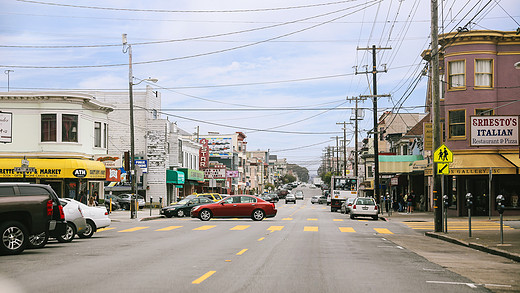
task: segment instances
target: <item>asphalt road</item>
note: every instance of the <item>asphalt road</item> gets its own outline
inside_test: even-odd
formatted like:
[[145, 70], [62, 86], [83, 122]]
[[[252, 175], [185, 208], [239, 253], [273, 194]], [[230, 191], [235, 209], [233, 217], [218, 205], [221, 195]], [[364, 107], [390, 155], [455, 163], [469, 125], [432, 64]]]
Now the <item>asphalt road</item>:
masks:
[[98, 232], [90, 239], [75, 239], [72, 243], [62, 244], [52, 240], [44, 249], [26, 250], [21, 256], [0, 256], [0, 292], [490, 292], [485, 287], [436, 263], [430, 258], [400, 244], [398, 240], [419, 236], [417, 232], [402, 224], [370, 220], [352, 220], [339, 213], [331, 213], [327, 206], [310, 204], [310, 196], [320, 193], [318, 189], [304, 188], [305, 200], [286, 205], [283, 201], [277, 204], [278, 213], [277, 217], [257, 222], [247, 219], [219, 219], [203, 222], [197, 219], [183, 218], [162, 219], [143, 222], [115, 222], [106, 230]]

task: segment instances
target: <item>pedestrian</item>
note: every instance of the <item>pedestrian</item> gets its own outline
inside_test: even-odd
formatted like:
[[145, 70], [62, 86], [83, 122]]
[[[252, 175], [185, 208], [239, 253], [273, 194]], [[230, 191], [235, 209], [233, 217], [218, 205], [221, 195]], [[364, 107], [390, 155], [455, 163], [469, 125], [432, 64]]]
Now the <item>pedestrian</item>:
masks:
[[413, 211], [414, 199], [415, 195], [412, 189], [411, 191], [408, 195], [406, 200], [407, 204], [407, 213], [412, 213]]
[[95, 201], [95, 197], [96, 196], [92, 195], [89, 197], [88, 204], [90, 206], [94, 206], [95, 204], [94, 205]]

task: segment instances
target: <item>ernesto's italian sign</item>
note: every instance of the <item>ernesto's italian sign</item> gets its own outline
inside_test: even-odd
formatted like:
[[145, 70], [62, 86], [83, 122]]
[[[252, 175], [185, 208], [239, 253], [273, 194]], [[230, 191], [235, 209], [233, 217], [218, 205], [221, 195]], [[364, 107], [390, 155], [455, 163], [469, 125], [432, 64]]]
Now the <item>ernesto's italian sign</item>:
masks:
[[470, 135], [471, 133], [470, 142], [471, 146], [519, 146], [519, 116], [471, 116], [471, 128]]

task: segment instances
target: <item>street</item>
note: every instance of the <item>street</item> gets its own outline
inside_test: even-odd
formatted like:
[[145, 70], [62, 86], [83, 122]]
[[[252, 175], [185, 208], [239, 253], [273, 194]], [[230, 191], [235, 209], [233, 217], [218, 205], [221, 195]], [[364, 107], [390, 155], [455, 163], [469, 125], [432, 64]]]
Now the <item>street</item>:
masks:
[[[129, 221], [115, 222], [108, 228], [98, 232], [90, 239], [75, 239], [72, 243], [64, 244], [51, 240], [45, 248], [37, 250], [27, 250], [21, 255], [1, 257], [0, 281], [7, 292], [268, 292], [487, 292], [515, 292], [518, 288], [518, 264], [501, 258], [426, 237], [402, 223], [360, 219], [352, 220], [340, 213], [332, 213], [326, 205], [311, 204], [310, 198], [321, 190], [304, 188], [305, 199], [293, 204], [285, 204], [283, 200], [276, 204], [279, 213], [276, 217], [257, 222], [247, 219], [213, 219], [207, 222], [189, 218], [175, 218], [136, 222]], [[485, 272], [479, 271], [479, 265]]]

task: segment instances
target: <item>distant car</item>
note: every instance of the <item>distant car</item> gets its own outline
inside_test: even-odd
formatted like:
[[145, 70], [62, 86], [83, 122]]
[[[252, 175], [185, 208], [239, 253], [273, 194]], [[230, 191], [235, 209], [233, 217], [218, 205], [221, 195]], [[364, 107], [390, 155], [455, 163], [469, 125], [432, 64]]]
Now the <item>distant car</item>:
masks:
[[347, 198], [347, 200], [346, 201], [342, 203], [340, 210], [341, 213], [344, 214], [348, 214], [350, 211], [352, 205], [355, 199], [356, 198]]
[[178, 217], [182, 217], [189, 216], [192, 208], [199, 205], [214, 203], [211, 199], [201, 196], [203, 197], [197, 197], [189, 199], [190, 198], [186, 198], [180, 201], [175, 204], [165, 207], [161, 209], [160, 214], [170, 218], [174, 216]]
[[[130, 210], [131, 201], [132, 199], [132, 195], [130, 194], [121, 194], [117, 196], [120, 198], [120, 199], [118, 203], [120, 204], [121, 208], [126, 210]], [[139, 195], [137, 196], [138, 204], [139, 208], [141, 209], [145, 207], [145, 201], [143, 197]]]
[[313, 196], [311, 199], [311, 203], [314, 204], [320, 203], [319, 202], [319, 197], [321, 196]]
[[298, 200], [303, 200], [304, 198], [304, 196], [303, 191], [299, 190], [297, 192], [296, 190], [295, 197]]
[[318, 204], [323, 204], [327, 203], [327, 196], [323, 195], [321, 196], [319, 196], [318, 200]]
[[279, 199], [284, 199], [289, 192], [289, 190], [285, 189], [283, 189], [278, 192]]
[[201, 194], [196, 194], [196, 197], [204, 197], [208, 198], [214, 202], [218, 202], [218, 201], [222, 200], [223, 197], [220, 194], [216, 193], [199, 193]]
[[63, 207], [65, 218], [67, 225], [65, 233], [63, 235], [59, 235], [55, 238], [60, 242], [65, 243], [72, 241], [77, 233], [83, 233], [86, 228], [86, 221], [83, 216], [81, 208], [77, 201], [72, 202], [61, 198], [60, 202]]
[[374, 199], [372, 198], [363, 197], [359, 197], [357, 198], [356, 198], [350, 210], [350, 219], [354, 219], [358, 216], [367, 216], [371, 217], [375, 220], [378, 220], [378, 213], [379, 211]]
[[104, 207], [94, 207], [88, 206], [82, 203], [72, 199], [64, 198], [62, 200], [70, 202], [77, 204], [81, 208], [82, 214], [86, 221], [86, 227], [84, 231], [77, 233], [78, 237], [83, 238], [89, 238], [99, 229], [107, 227], [111, 224], [111, 220], [108, 216], [108, 210]]
[[[275, 203], [279, 201], [279, 198], [277, 194], [275, 193], [269, 193], [267, 194], [263, 194], [264, 197], [265, 195], [267, 199], [265, 200], [273, 203]], [[262, 198], [261, 195], [260, 197]]]
[[291, 194], [287, 194], [287, 196], [285, 198], [285, 202], [286, 204], [290, 202], [292, 202], [296, 204], [296, 199], [295, 195]]
[[257, 197], [249, 195], [232, 195], [218, 202], [205, 205], [200, 205], [191, 209], [191, 218], [198, 218], [203, 221], [208, 221], [212, 218], [247, 218], [249, 217], [255, 221], [260, 221], [264, 219], [276, 216], [277, 212], [274, 204], [265, 201]]

